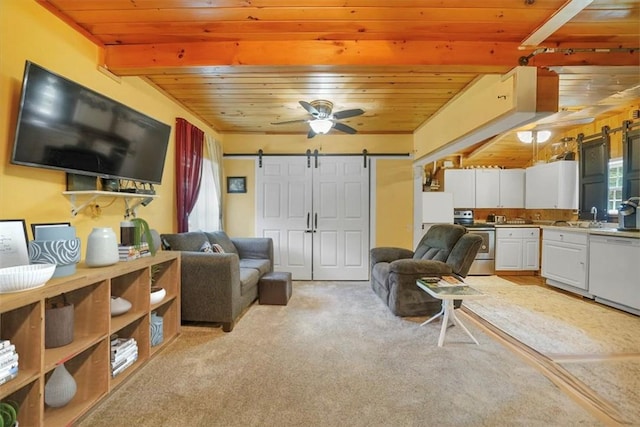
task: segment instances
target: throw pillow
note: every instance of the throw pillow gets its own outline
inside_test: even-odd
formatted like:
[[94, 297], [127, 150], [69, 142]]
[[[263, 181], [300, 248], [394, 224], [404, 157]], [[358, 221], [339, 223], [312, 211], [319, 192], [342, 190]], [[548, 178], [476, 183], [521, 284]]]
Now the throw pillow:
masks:
[[221, 245], [217, 244], [213, 244], [212, 246], [213, 252], [217, 253], [224, 254], [225, 252]]
[[207, 241], [203, 243], [200, 249], [200, 252], [209, 253], [214, 253], [214, 251], [211, 245], [208, 241]]
[[224, 231], [217, 231], [213, 232], [207, 232], [205, 233], [210, 243], [215, 244], [219, 244], [223, 248], [225, 253], [233, 253], [238, 254], [237, 249], [231, 240], [228, 236]]

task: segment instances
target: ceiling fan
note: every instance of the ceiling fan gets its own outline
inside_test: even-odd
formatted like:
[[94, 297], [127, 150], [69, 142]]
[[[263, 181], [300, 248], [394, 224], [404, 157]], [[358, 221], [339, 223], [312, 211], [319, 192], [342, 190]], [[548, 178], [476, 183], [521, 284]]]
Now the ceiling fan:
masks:
[[348, 134], [356, 134], [357, 130], [343, 123], [337, 122], [339, 120], [364, 114], [363, 109], [352, 109], [340, 111], [332, 113], [333, 103], [326, 100], [315, 100], [310, 102], [303, 101], [299, 101], [300, 105], [314, 118], [310, 119], [303, 119], [271, 123], [275, 125], [306, 122], [310, 124], [310, 129], [306, 138], [312, 138], [318, 134], [327, 134], [332, 128]]

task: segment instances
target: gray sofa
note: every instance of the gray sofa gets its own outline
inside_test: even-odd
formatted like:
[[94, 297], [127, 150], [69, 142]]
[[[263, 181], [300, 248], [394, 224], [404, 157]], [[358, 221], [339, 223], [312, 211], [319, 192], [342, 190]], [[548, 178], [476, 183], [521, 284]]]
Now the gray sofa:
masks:
[[[373, 248], [370, 252], [371, 266], [371, 287], [396, 316], [419, 316], [437, 314], [441, 308], [441, 301], [430, 296], [416, 285], [416, 280], [425, 276], [437, 276], [454, 273], [465, 278], [482, 243], [482, 238], [476, 234], [468, 234], [465, 227], [452, 224], [436, 224], [431, 227], [419, 243], [414, 251], [402, 248], [388, 247]], [[460, 301], [455, 301], [455, 306], [460, 307]]]
[[[175, 250], [181, 252], [181, 316], [183, 321], [215, 322], [221, 323], [224, 332], [230, 332], [241, 314], [258, 296], [258, 281], [265, 274], [273, 271], [273, 243], [271, 238], [230, 238], [222, 231], [216, 232], [191, 232], [172, 234], [160, 234], [164, 250]], [[203, 247], [217, 245], [223, 249], [224, 253], [203, 252]]]

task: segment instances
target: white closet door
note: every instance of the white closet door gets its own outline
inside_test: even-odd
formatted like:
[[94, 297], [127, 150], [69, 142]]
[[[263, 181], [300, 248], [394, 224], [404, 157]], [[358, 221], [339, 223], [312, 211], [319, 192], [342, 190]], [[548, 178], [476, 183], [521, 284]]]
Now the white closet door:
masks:
[[313, 245], [313, 280], [368, 280], [369, 270], [369, 169], [364, 167], [364, 160], [360, 157], [319, 157], [319, 168], [314, 168], [313, 183], [313, 218], [314, 222]]
[[307, 166], [307, 157], [263, 157], [262, 162], [262, 167], [257, 169], [257, 220], [256, 227], [257, 235], [263, 237], [272, 237], [274, 244], [274, 270], [279, 271], [291, 271], [293, 280], [312, 280], [312, 219], [311, 215], [312, 203], [312, 169]]

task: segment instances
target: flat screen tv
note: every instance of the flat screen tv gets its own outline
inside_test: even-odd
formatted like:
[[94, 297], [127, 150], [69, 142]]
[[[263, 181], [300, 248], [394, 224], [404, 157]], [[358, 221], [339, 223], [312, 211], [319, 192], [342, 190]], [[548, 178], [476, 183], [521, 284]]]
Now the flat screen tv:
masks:
[[160, 184], [162, 177], [171, 127], [94, 91], [26, 60], [14, 145], [11, 160], [15, 164], [62, 170], [70, 173], [114, 179], [125, 179], [143, 183]]

